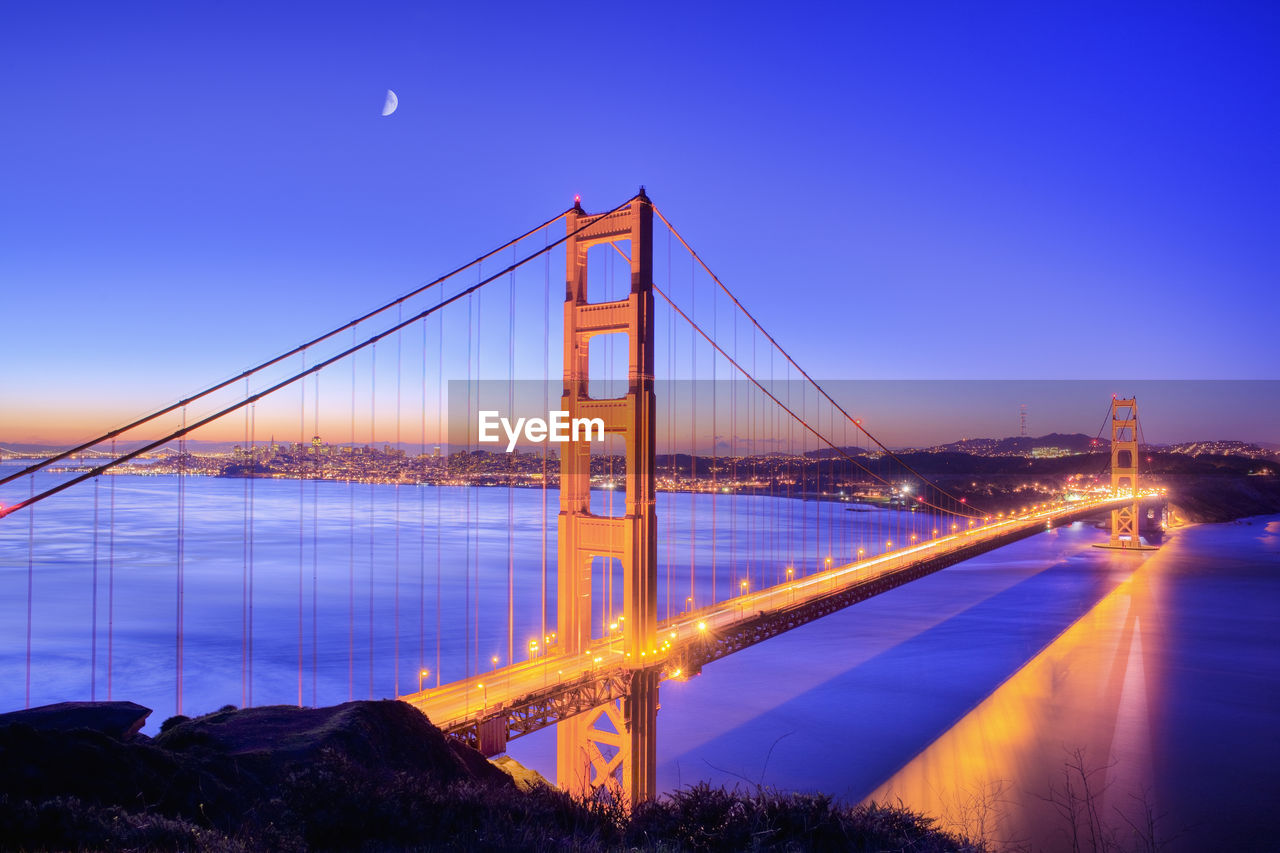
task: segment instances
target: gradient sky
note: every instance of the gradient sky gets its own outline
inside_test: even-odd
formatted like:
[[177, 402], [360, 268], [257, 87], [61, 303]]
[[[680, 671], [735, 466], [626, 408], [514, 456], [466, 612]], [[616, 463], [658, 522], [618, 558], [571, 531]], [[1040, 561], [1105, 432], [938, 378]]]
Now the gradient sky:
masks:
[[[710, 264], [810, 372], [827, 378], [1276, 379], [1280, 352], [1274, 330], [1280, 271], [1280, 8], [1275, 3], [1115, 4], [596, 4], [582, 7], [470, 4], [91, 4], [11, 6], [0, 27], [0, 270], [6, 358], [0, 360], [0, 441], [87, 435], [221, 379], [429, 279], [565, 208], [579, 192], [589, 210], [613, 207], [643, 185]], [[1256, 421], [1218, 436], [1266, 439], [1275, 429]], [[387, 87], [401, 98], [393, 117], [378, 115]]]

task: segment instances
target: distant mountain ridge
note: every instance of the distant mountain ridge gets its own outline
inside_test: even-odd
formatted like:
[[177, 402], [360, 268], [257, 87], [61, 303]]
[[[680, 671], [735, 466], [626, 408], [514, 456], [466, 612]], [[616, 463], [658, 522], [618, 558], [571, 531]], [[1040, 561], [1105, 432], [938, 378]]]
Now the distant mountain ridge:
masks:
[[956, 452], [982, 456], [1027, 456], [1037, 449], [1057, 449], [1071, 453], [1084, 453], [1097, 448], [1101, 442], [1095, 444], [1093, 438], [1083, 434], [1069, 434], [1051, 433], [1040, 437], [1023, 436], [1000, 438], [967, 438], [941, 445], [919, 449], [923, 452], [938, 453]]

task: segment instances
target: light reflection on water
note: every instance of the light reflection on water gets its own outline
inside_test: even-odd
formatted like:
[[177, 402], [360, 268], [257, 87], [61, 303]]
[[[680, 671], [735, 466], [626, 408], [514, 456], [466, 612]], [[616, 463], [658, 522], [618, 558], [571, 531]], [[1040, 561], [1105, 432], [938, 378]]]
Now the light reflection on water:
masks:
[[[712, 664], [688, 684], [663, 684], [659, 720], [659, 790], [706, 779], [719, 784], [824, 792], [852, 802], [868, 799], [899, 801], [940, 818], [943, 824], [1013, 849], [1069, 850], [1068, 820], [1049, 798], [1070, 808], [1065, 774], [1075, 751], [1080, 749], [1102, 828], [1125, 850], [1133, 849], [1145, 806], [1151, 806], [1161, 850], [1277, 850], [1270, 811], [1280, 797], [1280, 519], [1234, 525], [1206, 525], [1178, 531], [1158, 552], [1135, 556], [1090, 547], [1106, 535], [1082, 524], [1025, 540], [892, 591]], [[516, 757], [549, 774], [554, 772], [553, 736], [545, 731], [511, 744]]]
[[[869, 800], [904, 803], [938, 817], [946, 826], [975, 837], [1007, 843], [1030, 841], [1035, 847], [1049, 847], [1066, 840], [1060, 808], [1084, 807], [1083, 784], [1098, 792], [1098, 807], [1112, 822], [1143, 820], [1141, 796], [1153, 785], [1152, 708], [1161, 689], [1159, 656], [1162, 652], [1157, 555], [1128, 555], [1135, 568], [1129, 577], [932, 744], [868, 796]], [[1070, 771], [1077, 748], [1082, 749], [1084, 775]], [[1074, 803], [1068, 791], [1080, 789]], [[1077, 822], [1086, 831], [1087, 820]]]
[[1275, 850], [1275, 830], [1266, 817], [1280, 797], [1280, 752], [1275, 735], [1280, 714], [1280, 521], [1262, 519], [1243, 524], [1202, 526], [1179, 531], [1155, 554], [1127, 558], [1136, 564], [1132, 576], [869, 796], [879, 800], [902, 800], [972, 834], [1007, 844], [1028, 843], [1039, 849], [1068, 849], [1073, 807], [1081, 833], [1089, 833], [1080, 769], [1087, 773], [1102, 833], [1113, 833], [1126, 850], [1149, 834], [1148, 814], [1155, 816], [1155, 840], [1174, 850]]

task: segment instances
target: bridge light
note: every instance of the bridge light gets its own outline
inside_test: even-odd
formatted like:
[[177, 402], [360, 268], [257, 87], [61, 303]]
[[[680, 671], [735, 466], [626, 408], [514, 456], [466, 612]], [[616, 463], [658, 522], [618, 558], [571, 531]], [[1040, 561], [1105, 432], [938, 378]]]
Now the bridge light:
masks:
[[697, 625], [697, 630], [700, 632], [705, 632], [707, 629], [706, 622], [700, 621]]

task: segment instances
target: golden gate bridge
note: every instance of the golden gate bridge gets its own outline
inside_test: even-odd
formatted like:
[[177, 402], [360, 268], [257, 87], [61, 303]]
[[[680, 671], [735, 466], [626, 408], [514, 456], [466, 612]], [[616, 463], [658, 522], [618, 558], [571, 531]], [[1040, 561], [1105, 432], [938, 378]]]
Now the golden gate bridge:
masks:
[[[489, 756], [502, 752], [511, 738], [556, 725], [558, 784], [580, 795], [608, 794], [630, 804], [655, 795], [656, 719], [661, 681], [690, 678], [719, 658], [976, 555], [1075, 519], [1112, 511], [1111, 547], [1140, 549], [1137, 401], [1112, 399], [1111, 489], [1082, 500], [1047, 502], [993, 515], [921, 474], [802, 368], [711, 269], [642, 190], [606, 213], [588, 214], [580, 203], [441, 277], [221, 382], [0, 478], [4, 587], [19, 617], [7, 619], [6, 645], [25, 650], [25, 698], [52, 667], [85, 667], [91, 700], [103, 679], [108, 700], [128, 689], [115, 658], [116, 583], [136, 571], [171, 591], [174, 708], [181, 714], [187, 677], [237, 665], [227, 653], [200, 658], [188, 625], [213, 599], [238, 598], [241, 705], [254, 705], [255, 661], [296, 652], [296, 703], [320, 703], [320, 663], [346, 669], [346, 699], [357, 698], [356, 658], [367, 658], [369, 699], [389, 691]], [[117, 474], [161, 448], [177, 448], [163, 463], [175, 486], [160, 489], [173, 549], [164, 567], [133, 565], [118, 538]], [[37, 627], [43, 573], [71, 565], [90, 588], [88, 649], [71, 637], [45, 656]], [[478, 415], [520, 409], [599, 425], [552, 446], [546, 441], [508, 453], [480, 442]], [[193, 493], [197, 462], [187, 442], [230, 437], [241, 489], [209, 505]], [[36, 519], [65, 492], [93, 509], [75, 556]], [[899, 497], [895, 508], [862, 516], [845, 511], [874, 493]], [[564, 257], [563, 310], [551, 311], [552, 257]], [[318, 488], [327, 480], [347, 482], [345, 515]], [[296, 501], [256, 485], [267, 478], [297, 480]], [[287, 645], [277, 629], [263, 649], [263, 620], [295, 623]], [[346, 608], [318, 604], [346, 592]], [[464, 595], [444, 593], [461, 578]]]

